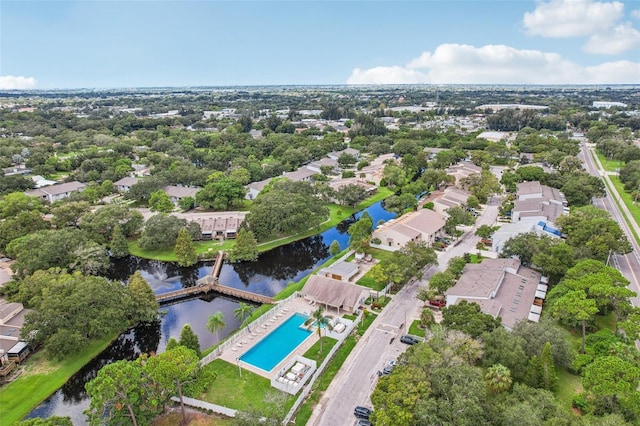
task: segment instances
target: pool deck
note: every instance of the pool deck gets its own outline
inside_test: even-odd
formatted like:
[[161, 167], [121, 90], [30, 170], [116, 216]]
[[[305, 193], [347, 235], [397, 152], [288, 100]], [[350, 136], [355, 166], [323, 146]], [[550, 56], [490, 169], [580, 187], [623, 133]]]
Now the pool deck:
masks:
[[318, 334], [315, 330], [304, 342], [291, 352], [269, 372], [265, 371], [239, 360], [240, 357], [254, 346], [273, 330], [279, 326], [296, 313], [300, 313], [310, 315], [317, 307], [311, 306], [304, 298], [300, 297], [289, 301], [280, 308], [277, 315], [264, 322], [261, 326], [250, 325], [252, 333], [237, 344], [222, 351], [219, 358], [235, 365], [239, 364], [241, 368], [267, 378], [270, 379], [277, 377], [278, 373], [289, 363], [290, 363], [295, 355], [302, 355], [318, 341]]

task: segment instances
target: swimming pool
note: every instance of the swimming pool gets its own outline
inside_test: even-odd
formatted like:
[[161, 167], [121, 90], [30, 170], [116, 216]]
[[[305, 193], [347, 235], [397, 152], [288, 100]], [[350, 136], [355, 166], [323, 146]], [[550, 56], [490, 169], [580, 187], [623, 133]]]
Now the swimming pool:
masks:
[[278, 327], [247, 352], [240, 357], [240, 361], [244, 362], [267, 372], [270, 371], [296, 348], [310, 336], [313, 332], [301, 327], [309, 317], [300, 313], [296, 313]]

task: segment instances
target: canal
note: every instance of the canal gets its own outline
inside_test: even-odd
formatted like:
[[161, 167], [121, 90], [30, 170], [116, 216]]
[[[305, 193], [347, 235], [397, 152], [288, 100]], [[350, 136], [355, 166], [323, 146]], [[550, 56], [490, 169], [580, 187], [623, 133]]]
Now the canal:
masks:
[[[206, 349], [217, 343], [215, 335], [206, 329], [206, 323], [209, 316], [219, 311], [223, 313], [226, 326], [219, 332], [220, 340], [224, 339], [239, 328], [239, 322], [234, 316], [234, 310], [238, 307], [239, 301], [218, 295], [210, 294], [199, 298], [190, 299], [160, 308], [160, 321], [153, 325], [139, 326], [120, 335], [108, 348], [86, 365], [50, 397], [31, 412], [27, 417], [70, 416], [74, 425], [86, 425], [83, 413], [89, 403], [84, 387], [87, 382], [94, 378], [100, 368], [108, 363], [123, 359], [133, 360], [143, 353], [162, 352], [171, 337], [178, 339], [184, 325], [189, 324], [198, 337], [201, 348]], [[384, 210], [382, 202], [378, 202], [323, 233], [284, 245], [261, 254], [256, 262], [225, 263], [220, 273], [220, 282], [225, 285], [272, 297], [281, 291], [291, 282], [297, 282], [329, 258], [329, 246], [335, 239], [342, 249], [347, 248], [349, 237], [346, 231], [365, 211], [372, 217], [374, 226], [381, 221], [386, 221], [395, 217], [395, 213]], [[211, 271], [214, 262], [203, 262], [189, 268], [182, 268], [173, 263], [143, 259], [131, 256], [113, 261], [108, 274], [109, 279], [125, 280], [138, 269], [157, 294], [194, 285], [197, 279], [203, 277]]]

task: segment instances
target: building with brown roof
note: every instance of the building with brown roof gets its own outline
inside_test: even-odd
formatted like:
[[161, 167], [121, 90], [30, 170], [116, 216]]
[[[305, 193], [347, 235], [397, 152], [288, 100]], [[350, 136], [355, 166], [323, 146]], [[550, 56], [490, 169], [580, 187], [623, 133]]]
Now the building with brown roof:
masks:
[[456, 284], [445, 292], [447, 306], [455, 304], [462, 300], [479, 304], [482, 311], [495, 317], [500, 317], [504, 327], [510, 330], [520, 321], [527, 320], [538, 322], [542, 307], [542, 302], [546, 295], [547, 285], [547, 279], [537, 272], [529, 268], [523, 267], [518, 259], [485, 259], [481, 264], [467, 264]]
[[331, 307], [337, 310], [355, 313], [370, 294], [370, 289], [353, 283], [334, 279], [325, 276], [315, 275], [311, 275], [301, 291], [304, 297], [314, 304], [324, 305], [325, 309]]
[[114, 183], [114, 187], [115, 185], [117, 191], [123, 193], [129, 192], [129, 191], [133, 185], [137, 184], [140, 180], [140, 179], [136, 177], [127, 176], [115, 182]]
[[205, 240], [209, 240], [218, 238], [229, 239], [236, 238], [240, 225], [244, 219], [244, 216], [240, 214], [236, 216], [231, 216], [227, 215], [223, 216], [201, 217], [192, 219], [192, 221], [196, 223], [200, 226], [202, 239]]
[[473, 163], [466, 161], [462, 161], [445, 169], [447, 170], [447, 174], [451, 175], [455, 177], [455, 184], [459, 185], [461, 180], [473, 174], [479, 174], [482, 172], [482, 168], [473, 164]]
[[409, 213], [385, 223], [374, 230], [372, 234], [372, 239], [380, 239], [380, 244], [376, 246], [389, 251], [396, 251], [406, 246], [410, 241], [418, 242], [424, 242], [430, 245], [435, 242], [435, 238], [443, 234], [446, 220], [444, 216], [434, 211], [427, 209], [421, 209], [416, 212]]
[[182, 198], [191, 197], [195, 200], [197, 192], [202, 188], [198, 187], [177, 186], [169, 185], [162, 188], [167, 194], [172, 202], [177, 205]]

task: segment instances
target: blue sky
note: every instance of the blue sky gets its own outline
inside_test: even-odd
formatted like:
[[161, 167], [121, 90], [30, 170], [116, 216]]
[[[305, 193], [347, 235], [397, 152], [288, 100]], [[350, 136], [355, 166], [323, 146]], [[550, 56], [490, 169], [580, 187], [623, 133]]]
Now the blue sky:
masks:
[[477, 83], [504, 84], [587, 84], [640, 83], [640, 1], [557, 0], [533, 1], [516, 0], [492, 1], [467, 0], [413, 1], [137, 1], [46, 1], [0, 0], [0, 88], [91, 88], [226, 85], [327, 84]]

